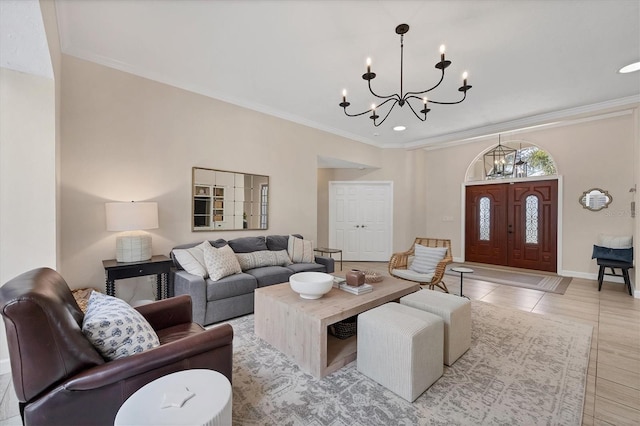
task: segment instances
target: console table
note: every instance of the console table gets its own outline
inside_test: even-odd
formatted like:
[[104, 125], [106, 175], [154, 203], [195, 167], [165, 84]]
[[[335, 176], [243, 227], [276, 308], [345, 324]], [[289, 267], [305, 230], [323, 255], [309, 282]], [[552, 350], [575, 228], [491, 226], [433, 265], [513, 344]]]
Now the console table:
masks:
[[157, 291], [156, 296], [157, 300], [163, 299], [171, 296], [169, 286], [169, 276], [172, 263], [171, 259], [163, 255], [157, 255], [148, 260], [139, 262], [118, 262], [114, 259], [107, 260], [103, 260], [103, 266], [105, 270], [106, 288], [106, 294], [110, 296], [115, 296], [115, 280], [130, 278], [152, 275], [156, 275], [156, 287]]

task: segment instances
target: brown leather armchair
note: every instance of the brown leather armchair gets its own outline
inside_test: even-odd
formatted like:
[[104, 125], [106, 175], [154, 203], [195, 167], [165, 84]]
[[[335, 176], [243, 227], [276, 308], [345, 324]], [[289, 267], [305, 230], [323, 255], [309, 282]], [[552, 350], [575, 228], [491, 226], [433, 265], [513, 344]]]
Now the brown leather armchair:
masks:
[[29, 425], [112, 425], [118, 410], [127, 398], [144, 385], [166, 374], [187, 369], [202, 368], [219, 371], [232, 381], [232, 351], [233, 329], [228, 323], [206, 331], [193, 321], [190, 296], [178, 296], [135, 308], [147, 319], [158, 335], [161, 345], [147, 351], [112, 361], [105, 361], [83, 335], [81, 329], [84, 316], [65, 281], [56, 271], [48, 268], [40, 268], [25, 273], [13, 279], [0, 288], [0, 300], [6, 331], [14, 386], [24, 424]]

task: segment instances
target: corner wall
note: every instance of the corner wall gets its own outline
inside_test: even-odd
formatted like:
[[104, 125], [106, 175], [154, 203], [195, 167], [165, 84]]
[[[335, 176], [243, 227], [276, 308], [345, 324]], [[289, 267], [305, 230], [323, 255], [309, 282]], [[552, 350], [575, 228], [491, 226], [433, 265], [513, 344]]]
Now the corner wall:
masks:
[[[0, 67], [0, 285], [25, 271], [44, 266], [56, 269], [56, 207], [55, 154], [55, 117], [54, 80], [23, 73]], [[8, 352], [3, 325], [0, 332], [0, 373], [8, 372]]]

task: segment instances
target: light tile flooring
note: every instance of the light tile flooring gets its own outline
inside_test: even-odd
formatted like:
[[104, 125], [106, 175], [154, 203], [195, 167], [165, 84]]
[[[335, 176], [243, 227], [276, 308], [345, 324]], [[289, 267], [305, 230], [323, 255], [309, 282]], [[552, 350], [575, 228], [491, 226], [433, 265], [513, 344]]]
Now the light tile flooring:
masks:
[[[471, 273], [464, 277], [464, 294], [472, 299], [541, 314], [554, 314], [594, 326], [588, 375], [583, 425], [640, 425], [640, 300], [627, 295], [621, 284], [605, 283], [601, 292], [597, 292], [597, 281], [574, 278], [564, 295], [560, 295], [490, 283], [473, 279]], [[9, 375], [1, 375], [0, 380], [0, 426], [21, 425], [16, 398]], [[352, 268], [375, 270], [386, 274], [386, 263], [366, 263], [344, 262], [344, 271]], [[446, 275], [445, 280], [451, 293], [459, 294], [459, 279]]]

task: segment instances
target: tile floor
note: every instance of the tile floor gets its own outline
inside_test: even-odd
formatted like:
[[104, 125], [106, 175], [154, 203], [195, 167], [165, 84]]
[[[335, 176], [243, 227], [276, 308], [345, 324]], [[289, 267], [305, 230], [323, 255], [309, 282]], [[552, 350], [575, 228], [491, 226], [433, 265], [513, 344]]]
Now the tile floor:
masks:
[[[507, 286], [476, 280], [469, 274], [464, 277], [464, 294], [474, 300], [480, 300], [498, 305], [541, 314], [553, 314], [589, 324], [594, 327], [588, 375], [583, 425], [640, 425], [640, 300], [627, 295], [621, 284], [605, 283], [601, 292], [597, 292], [597, 281], [574, 278], [564, 295]], [[9, 375], [0, 375], [0, 426], [21, 425], [16, 398]], [[386, 273], [386, 263], [367, 263], [344, 262], [344, 271], [353, 268], [374, 270]], [[459, 280], [454, 277], [445, 276], [445, 281], [451, 293], [459, 293]]]

